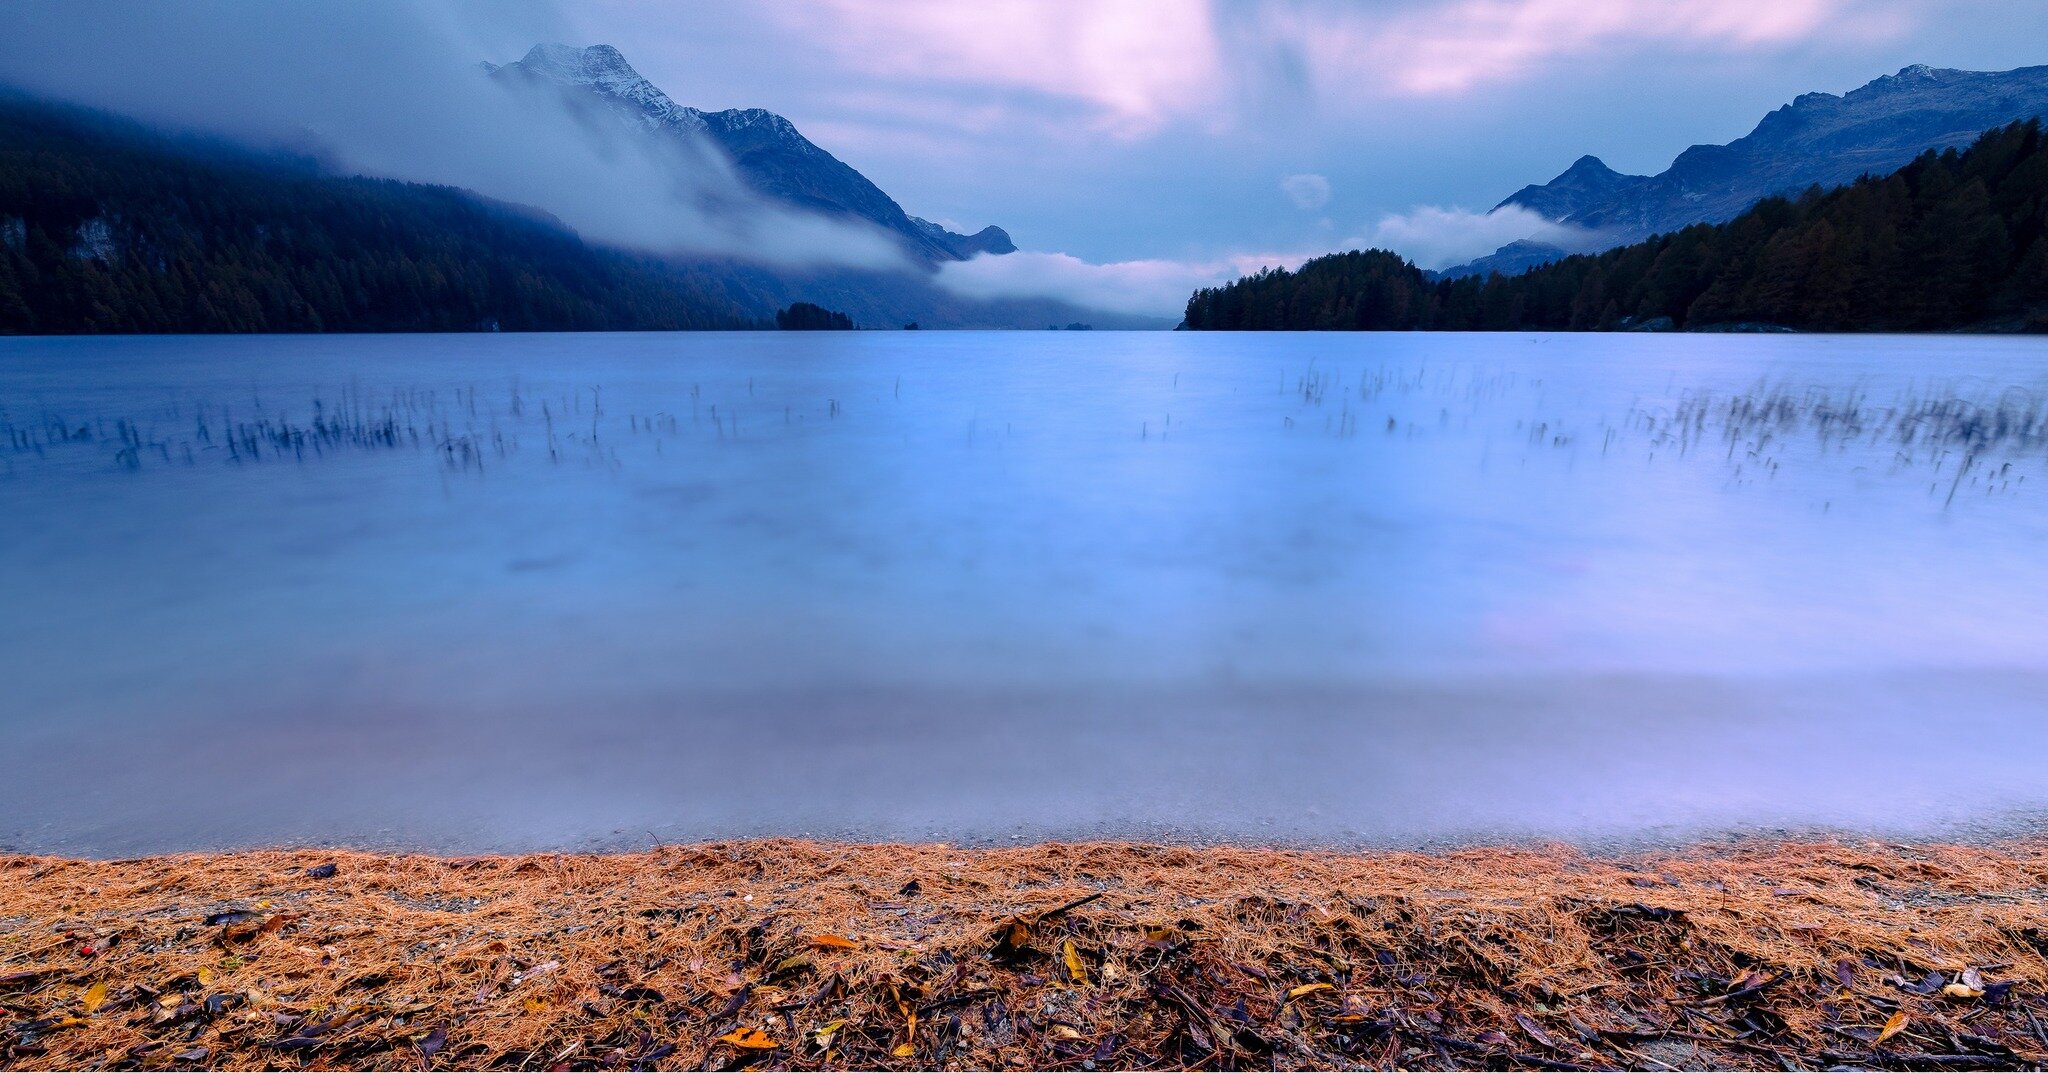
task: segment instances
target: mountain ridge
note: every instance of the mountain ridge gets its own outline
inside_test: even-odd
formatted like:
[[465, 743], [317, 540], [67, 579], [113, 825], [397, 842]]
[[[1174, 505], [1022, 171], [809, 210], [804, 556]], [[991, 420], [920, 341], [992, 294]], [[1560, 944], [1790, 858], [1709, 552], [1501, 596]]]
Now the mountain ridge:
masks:
[[[1726, 144], [1694, 144], [1677, 155], [1666, 170], [1651, 176], [1616, 173], [1593, 155], [1582, 156], [1550, 182], [1526, 186], [1501, 201], [1493, 210], [1516, 206], [1585, 231], [1579, 242], [1547, 242], [1556, 253], [1550, 259], [1614, 248], [1697, 223], [1729, 220], [1767, 196], [1846, 184], [1865, 174], [1884, 175], [1898, 169], [1926, 150], [1966, 146], [1986, 130], [2048, 113], [2048, 65], [1997, 72], [1968, 71], [1913, 64], [1843, 93], [1808, 92], [1766, 114], [1749, 133]], [[1509, 248], [1441, 272], [1446, 278], [1525, 270], [1530, 267], [1526, 245], [1511, 255]]]
[[925, 265], [968, 259], [982, 253], [1000, 255], [1017, 249], [1007, 233], [993, 225], [974, 235], [963, 235], [908, 214], [895, 200], [859, 172], [804, 136], [789, 119], [760, 107], [709, 111], [679, 104], [634, 69], [618, 49], [605, 43], [581, 47], [541, 42], [520, 59], [503, 65], [486, 62], [480, 65], [489, 77], [550, 85], [568, 94], [584, 94], [632, 125], [650, 133], [701, 138], [724, 153], [744, 181], [758, 193], [803, 211], [863, 220], [890, 233], [913, 259]]
[[1269, 269], [1220, 287], [1199, 289], [1189, 300], [1184, 323], [1191, 329], [1290, 330], [1612, 331], [1620, 330], [1892, 332], [2048, 332], [2048, 150], [2040, 118], [1989, 130], [1963, 151], [1929, 149], [1889, 176], [1866, 176], [1826, 191], [1814, 186], [1794, 197], [1767, 196], [1728, 222], [1694, 224], [1605, 252], [1575, 255], [1513, 275], [1438, 277], [1385, 249], [1329, 254], [1292, 271]]

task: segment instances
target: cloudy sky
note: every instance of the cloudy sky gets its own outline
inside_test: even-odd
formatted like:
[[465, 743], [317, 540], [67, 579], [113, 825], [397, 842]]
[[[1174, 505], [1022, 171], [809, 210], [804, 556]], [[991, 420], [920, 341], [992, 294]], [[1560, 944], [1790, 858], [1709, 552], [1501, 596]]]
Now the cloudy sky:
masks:
[[1689, 143], [1729, 141], [1802, 91], [1842, 92], [1911, 63], [1989, 70], [2048, 63], [2048, 3], [1869, 0], [1452, 0], [1365, 3], [1264, 0], [837, 0], [800, 4], [602, 0], [565, 9], [579, 34], [619, 45], [641, 71], [679, 100], [707, 107], [756, 105], [782, 112], [917, 213], [970, 225], [1001, 223], [1027, 248], [1063, 251], [1090, 260], [1221, 257], [1265, 248], [1292, 249], [1371, 232], [1383, 216], [1429, 206], [1485, 209], [1524, 184], [1549, 178], [1587, 152], [1624, 171], [1658, 172]]
[[[1012, 262], [1004, 279], [961, 279], [963, 288], [1117, 286], [1135, 294], [1183, 295], [1190, 279], [1355, 244], [1388, 244], [1426, 264], [1453, 263], [1516, 237], [1519, 223], [1475, 216], [1521, 185], [1547, 179], [1587, 152], [1624, 171], [1657, 172], [1690, 143], [1729, 141], [1802, 91], [1842, 92], [1911, 63], [1985, 70], [2048, 63], [2048, 3], [1909, 0], [1207, 0], [806, 0], [763, 4], [738, 0], [547, 0], [274, 4], [197, 1], [177, 4], [49, 4], [36, 34], [0, 42], [0, 78], [134, 109], [213, 94], [209, 113], [234, 112], [254, 94], [323, 105], [357, 84], [386, 104], [408, 85], [438, 85], [423, 69], [456, 57], [510, 61], [537, 39], [612, 44], [676, 101], [709, 109], [758, 105], [786, 115], [808, 136], [873, 179], [911, 212], [971, 230], [996, 222], [1037, 258]], [[256, 90], [235, 94], [231, 82], [253, 48], [276, 56]], [[275, 87], [311, 68], [327, 79], [303, 97]], [[68, 32], [91, 47], [70, 55], [50, 42]], [[112, 79], [122, 90], [87, 91]]]

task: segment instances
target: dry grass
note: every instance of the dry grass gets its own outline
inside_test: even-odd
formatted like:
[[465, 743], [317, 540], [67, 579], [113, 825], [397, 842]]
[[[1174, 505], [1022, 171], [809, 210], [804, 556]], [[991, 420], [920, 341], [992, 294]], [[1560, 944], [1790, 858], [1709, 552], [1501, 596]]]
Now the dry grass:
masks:
[[2044, 1061], [2042, 986], [2048, 982], [2048, 842], [1975, 847], [1835, 843], [1749, 844], [1608, 860], [1561, 850], [1361, 854], [1086, 843], [999, 849], [756, 841], [670, 847], [644, 854], [455, 859], [347, 853], [263, 852], [111, 862], [0, 856], [0, 1067], [610, 1068], [1363, 1067], [2008, 1067]]

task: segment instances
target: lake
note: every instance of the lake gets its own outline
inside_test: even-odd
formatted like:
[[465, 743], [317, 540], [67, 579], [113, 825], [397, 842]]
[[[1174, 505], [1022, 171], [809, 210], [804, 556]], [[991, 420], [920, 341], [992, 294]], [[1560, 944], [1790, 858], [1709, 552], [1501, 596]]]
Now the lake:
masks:
[[463, 851], [616, 847], [749, 834], [974, 841], [1110, 836], [1354, 846], [1564, 838], [1599, 845], [1815, 829], [1968, 836], [2036, 822], [2048, 800], [2048, 339], [1963, 337], [858, 332], [753, 334], [0, 339], [0, 846], [104, 855], [300, 842]]

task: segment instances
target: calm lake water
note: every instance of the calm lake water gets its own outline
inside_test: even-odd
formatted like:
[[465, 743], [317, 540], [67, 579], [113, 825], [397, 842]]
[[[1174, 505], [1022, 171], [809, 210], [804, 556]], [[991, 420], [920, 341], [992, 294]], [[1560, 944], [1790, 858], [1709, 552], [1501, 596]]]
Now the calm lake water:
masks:
[[1790, 828], [1963, 834], [2034, 823], [2048, 793], [2048, 340], [1946, 337], [1298, 335], [880, 333], [0, 340], [0, 846], [101, 855], [295, 841], [499, 850], [767, 834], [969, 840], [1111, 835], [1378, 845], [1557, 837], [1608, 843]]

